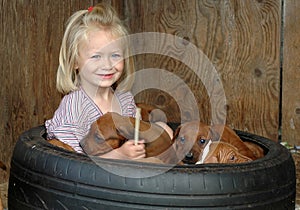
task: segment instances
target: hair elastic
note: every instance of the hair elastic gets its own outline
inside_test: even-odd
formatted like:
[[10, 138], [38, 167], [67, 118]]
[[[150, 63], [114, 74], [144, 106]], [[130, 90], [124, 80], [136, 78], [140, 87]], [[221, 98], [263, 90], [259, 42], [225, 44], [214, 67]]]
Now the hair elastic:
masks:
[[91, 12], [93, 10], [93, 6], [91, 6], [88, 8], [88, 12]]

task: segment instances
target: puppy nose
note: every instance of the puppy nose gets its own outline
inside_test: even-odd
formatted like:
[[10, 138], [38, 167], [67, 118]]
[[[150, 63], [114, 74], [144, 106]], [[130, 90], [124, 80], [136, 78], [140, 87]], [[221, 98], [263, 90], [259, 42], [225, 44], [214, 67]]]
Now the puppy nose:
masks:
[[194, 153], [190, 152], [186, 154], [185, 158], [188, 159], [192, 159], [193, 158], [193, 154]]

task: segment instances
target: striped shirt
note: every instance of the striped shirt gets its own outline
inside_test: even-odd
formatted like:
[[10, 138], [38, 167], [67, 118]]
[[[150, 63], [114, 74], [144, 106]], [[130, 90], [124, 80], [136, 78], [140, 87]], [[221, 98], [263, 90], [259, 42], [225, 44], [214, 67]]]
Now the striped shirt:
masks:
[[[53, 118], [46, 121], [45, 124], [47, 131], [47, 138], [50, 139], [56, 138], [72, 147], [78, 152], [83, 153], [83, 151], [79, 144], [80, 141], [89, 131], [91, 124], [96, 121], [99, 117], [103, 115], [101, 111], [91, 98], [90, 98], [82, 88], [78, 90], [74, 91], [63, 97], [63, 98], [58, 108], [55, 112]], [[121, 109], [121, 115], [126, 116], [135, 116], [136, 108], [133, 95], [129, 92], [117, 92], [113, 93], [119, 102]]]

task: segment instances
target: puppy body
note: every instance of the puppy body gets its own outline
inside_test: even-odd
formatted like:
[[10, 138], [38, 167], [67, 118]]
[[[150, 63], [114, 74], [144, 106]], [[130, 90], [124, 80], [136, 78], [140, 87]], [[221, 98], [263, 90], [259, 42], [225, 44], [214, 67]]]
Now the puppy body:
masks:
[[258, 145], [252, 142], [244, 141], [246, 142], [244, 142], [247, 147], [252, 151], [256, 159], [261, 158], [264, 156], [264, 150]]
[[[235, 131], [230, 128], [230, 127], [222, 125], [213, 125], [212, 127], [211, 125], [210, 133], [211, 137], [210, 138], [216, 141], [220, 140], [220, 141], [229, 143], [230, 144], [234, 146], [238, 149], [239, 153], [252, 159], [253, 160], [257, 159], [256, 158], [254, 154], [246, 145], [235, 132]], [[220, 134], [222, 134], [221, 137], [220, 139]]]
[[[80, 143], [85, 152], [90, 155], [100, 155], [105, 153], [111, 150], [121, 146], [127, 139], [134, 139], [134, 128], [135, 118], [122, 116], [116, 113], [112, 112], [108, 112], [97, 120], [92, 126], [88, 134]], [[146, 122], [141, 120], [140, 123], [140, 130], [139, 135], [140, 139], [144, 139], [145, 143], [146, 157], [153, 157], [158, 155], [170, 148], [173, 143], [172, 140], [166, 131], [161, 127], [153, 123]]]
[[5, 171], [7, 170], [7, 168], [5, 164], [1, 161], [0, 162], [0, 168]]
[[136, 103], [137, 107], [141, 108], [141, 116], [143, 121], [150, 122], [165, 122], [167, 121], [165, 113], [159, 109], [152, 105], [141, 103]]
[[69, 151], [75, 152], [75, 151], [70, 145], [66, 144], [61, 141], [57, 139], [52, 139], [47, 141], [49, 142], [49, 143], [53, 145], [57, 146]]
[[226, 142], [219, 141], [221, 142], [212, 142], [210, 146], [209, 144], [209, 151], [210, 151], [204, 160], [203, 164], [204, 163], [243, 163], [252, 161], [252, 159], [240, 153], [238, 149], [234, 146]]

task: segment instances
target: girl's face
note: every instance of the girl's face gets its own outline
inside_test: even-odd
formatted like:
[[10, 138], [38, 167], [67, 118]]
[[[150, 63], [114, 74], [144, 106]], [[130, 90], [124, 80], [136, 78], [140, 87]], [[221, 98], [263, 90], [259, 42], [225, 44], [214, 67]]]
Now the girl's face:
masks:
[[79, 56], [77, 60], [76, 66], [79, 70], [79, 73], [81, 84], [84, 89], [95, 90], [99, 88], [107, 88], [112, 86], [120, 77], [123, 71], [124, 65], [123, 49], [120, 42], [113, 40], [116, 40], [109, 31], [101, 30], [95, 30], [88, 33], [87, 40], [82, 41], [79, 46]]

